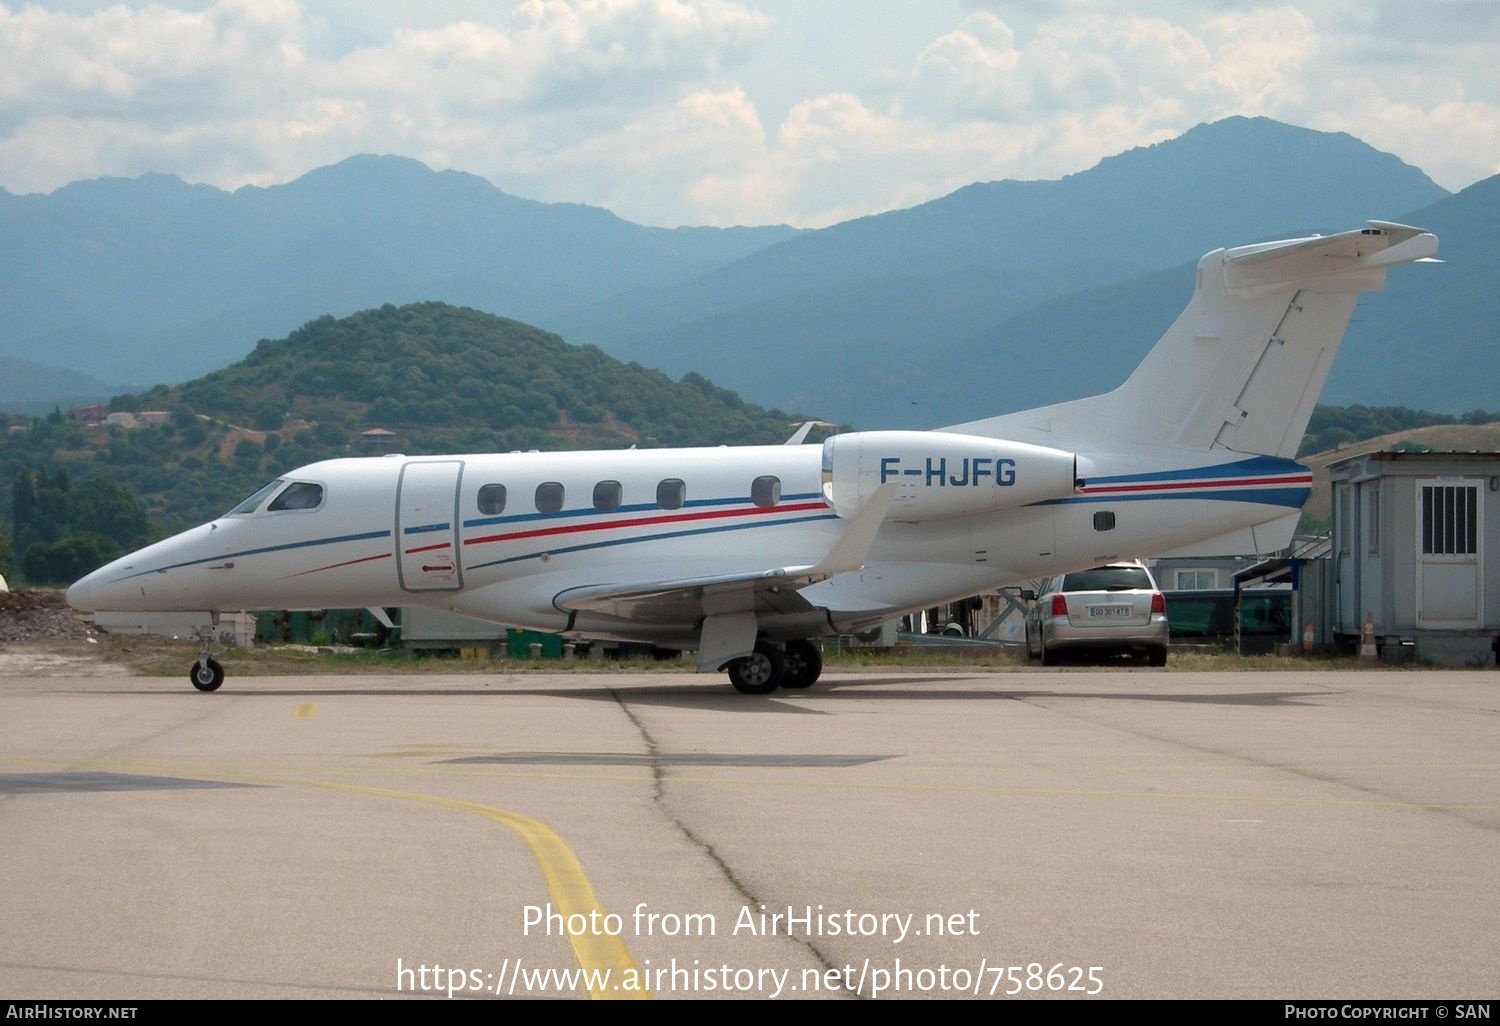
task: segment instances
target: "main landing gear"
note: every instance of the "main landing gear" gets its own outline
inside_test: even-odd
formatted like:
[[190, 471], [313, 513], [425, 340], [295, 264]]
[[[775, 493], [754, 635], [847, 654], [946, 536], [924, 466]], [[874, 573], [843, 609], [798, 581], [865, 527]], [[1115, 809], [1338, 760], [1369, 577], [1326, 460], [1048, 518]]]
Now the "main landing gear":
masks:
[[751, 655], [731, 661], [726, 667], [731, 683], [740, 693], [756, 695], [769, 694], [778, 688], [803, 689], [810, 687], [820, 676], [822, 668], [821, 654], [817, 645], [807, 640], [794, 640], [781, 647], [766, 641], [759, 641]]

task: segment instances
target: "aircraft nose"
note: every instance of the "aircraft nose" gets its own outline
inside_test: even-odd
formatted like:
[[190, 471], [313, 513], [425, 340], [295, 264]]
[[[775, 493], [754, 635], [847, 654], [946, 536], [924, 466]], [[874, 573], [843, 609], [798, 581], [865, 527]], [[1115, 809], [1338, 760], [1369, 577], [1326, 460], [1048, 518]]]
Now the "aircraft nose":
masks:
[[127, 610], [145, 593], [133, 583], [123, 579], [132, 568], [132, 556], [127, 556], [100, 567], [72, 584], [66, 591], [66, 600], [73, 609], [84, 612], [93, 612]]
[[100, 571], [96, 570], [75, 582], [67, 589], [66, 599], [70, 607], [81, 612], [94, 612], [100, 609], [103, 588], [99, 579]]

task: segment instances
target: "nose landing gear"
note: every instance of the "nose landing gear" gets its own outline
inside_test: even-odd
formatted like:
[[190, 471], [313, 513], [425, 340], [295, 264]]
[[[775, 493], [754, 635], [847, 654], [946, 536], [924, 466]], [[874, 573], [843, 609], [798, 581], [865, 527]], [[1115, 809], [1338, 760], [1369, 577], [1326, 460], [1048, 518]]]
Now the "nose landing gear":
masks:
[[224, 681], [224, 671], [222, 665], [205, 652], [192, 666], [190, 670], [189, 679], [195, 688], [201, 691], [210, 692], [218, 689]]
[[222, 685], [225, 675], [223, 667], [211, 654], [211, 646], [215, 640], [213, 627], [204, 628], [200, 627], [195, 630], [195, 639], [199, 641], [201, 646], [200, 655], [190, 668], [189, 680], [196, 689], [203, 692], [211, 692], [216, 690]]

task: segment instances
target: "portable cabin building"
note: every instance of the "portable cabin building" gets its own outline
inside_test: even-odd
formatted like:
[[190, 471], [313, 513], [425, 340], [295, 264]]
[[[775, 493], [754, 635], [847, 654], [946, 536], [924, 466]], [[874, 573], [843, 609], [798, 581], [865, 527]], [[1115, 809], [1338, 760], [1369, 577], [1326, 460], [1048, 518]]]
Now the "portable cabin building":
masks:
[[1358, 646], [1367, 624], [1384, 659], [1403, 655], [1440, 665], [1495, 665], [1500, 624], [1500, 453], [1381, 451], [1331, 463], [1333, 567], [1335, 635], [1346, 647]]

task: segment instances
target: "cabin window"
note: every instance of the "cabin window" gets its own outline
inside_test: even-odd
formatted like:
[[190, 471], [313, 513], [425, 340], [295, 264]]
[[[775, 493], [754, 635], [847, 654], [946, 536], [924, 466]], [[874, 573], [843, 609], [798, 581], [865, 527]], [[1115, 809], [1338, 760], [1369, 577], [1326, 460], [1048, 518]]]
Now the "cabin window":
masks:
[[778, 477], [772, 476], [763, 476], [755, 479], [752, 484], [751, 498], [754, 505], [764, 508], [774, 507], [779, 501], [781, 493], [781, 483]]
[[316, 508], [322, 504], [324, 491], [321, 485], [308, 482], [293, 482], [268, 506], [268, 512], [291, 510], [308, 510]]
[[673, 510], [681, 508], [685, 502], [685, 482], [680, 479], [664, 479], [657, 485], [656, 501], [659, 508], [666, 510]]
[[503, 512], [506, 506], [507, 490], [503, 484], [486, 484], [479, 489], [477, 501], [479, 513], [486, 515], [497, 515]]
[[242, 501], [224, 515], [228, 516], [245, 515], [255, 512], [266, 497], [286, 483], [284, 479], [277, 479], [263, 487]]
[[622, 504], [622, 487], [619, 481], [600, 481], [595, 485], [593, 495], [593, 505], [597, 511], [606, 513], [618, 511]]
[[1113, 530], [1117, 524], [1114, 511], [1098, 511], [1093, 514], [1093, 525], [1095, 530], [1101, 532]]
[[557, 513], [563, 508], [564, 500], [564, 487], [561, 483], [553, 482], [546, 482], [539, 485], [536, 490], [535, 501], [537, 511], [543, 513]]

